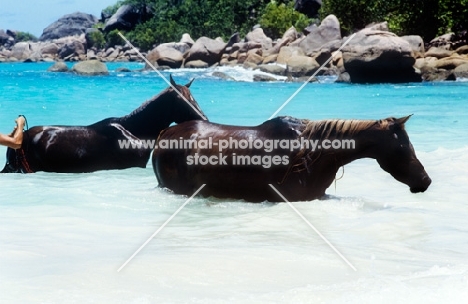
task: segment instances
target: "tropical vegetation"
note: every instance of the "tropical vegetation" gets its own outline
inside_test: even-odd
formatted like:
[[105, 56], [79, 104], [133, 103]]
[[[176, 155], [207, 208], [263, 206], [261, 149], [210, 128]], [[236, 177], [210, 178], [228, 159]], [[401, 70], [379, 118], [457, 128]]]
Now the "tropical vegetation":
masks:
[[[114, 14], [122, 4], [130, 4], [140, 7], [148, 7], [153, 13], [153, 17], [125, 33], [130, 40], [143, 49], [149, 49], [154, 45], [165, 42], [176, 41], [185, 33], [189, 33], [195, 39], [202, 36], [227, 38], [236, 31], [242, 36], [249, 32], [254, 25], [259, 24], [270, 37], [276, 38], [281, 36], [289, 27], [294, 26], [300, 31], [305, 27], [319, 20], [313, 20], [294, 10], [294, 0], [139, 0], [123, 0], [103, 10], [108, 15]], [[344, 36], [371, 23], [384, 21], [388, 22], [390, 30], [399, 35], [413, 34], [422, 36], [427, 41], [441, 34], [451, 31], [459, 31], [468, 29], [468, 0], [395, 0], [391, 1], [381, 0], [323, 0], [319, 16], [323, 18], [330, 14], [336, 15], [340, 22]], [[105, 41], [108, 46], [119, 42], [115, 32], [106, 33]]]

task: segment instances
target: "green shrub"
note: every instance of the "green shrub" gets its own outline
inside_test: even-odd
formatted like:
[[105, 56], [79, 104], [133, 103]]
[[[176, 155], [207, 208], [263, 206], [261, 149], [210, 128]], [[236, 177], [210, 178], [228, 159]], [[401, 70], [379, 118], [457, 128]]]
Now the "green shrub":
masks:
[[106, 46], [107, 48], [111, 47], [115, 47], [117, 45], [124, 45], [125, 43], [125, 42], [118, 33], [119, 32], [116, 28], [116, 30], [113, 30], [107, 33], [105, 37], [106, 42]]
[[369, 0], [365, 1], [359, 0], [323, 0], [320, 15], [323, 19], [327, 14], [332, 14], [336, 15], [340, 22], [342, 31], [344, 35], [363, 28], [369, 23], [387, 21], [391, 31], [399, 35], [409, 35], [413, 34], [422, 36], [425, 41], [428, 41], [439, 35], [452, 31], [457, 31], [463, 29], [468, 29], [468, 0], [395, 0], [391, 1]]
[[152, 19], [138, 25], [132, 30], [127, 33], [129, 39], [136, 45], [145, 50], [151, 48], [154, 44], [158, 44], [163, 42], [178, 41], [183, 33], [188, 33], [195, 39], [202, 36], [214, 38], [219, 36], [225, 39], [229, 38], [231, 34], [238, 32], [242, 35], [246, 34], [258, 20], [258, 13], [262, 11], [265, 0], [239, 0], [235, 1], [229, 0], [126, 0], [123, 4], [144, 5], [149, 6], [153, 12], [157, 12]]
[[184, 32], [182, 28], [179, 23], [172, 19], [166, 20], [161, 20], [154, 18], [144, 23], [138, 25], [131, 31], [127, 33], [127, 38], [136, 46], [144, 50], [150, 50], [154, 45], [166, 42], [178, 41]]
[[339, 19], [342, 32], [343, 35], [347, 35], [350, 33], [363, 28], [367, 25], [373, 22], [380, 22], [385, 21], [385, 17], [390, 10], [391, 12], [390, 6], [394, 6], [392, 4], [401, 0], [384, 1], [378, 0], [323, 0], [320, 12], [320, 18], [323, 19], [328, 15], [333, 14]]
[[28, 32], [17, 31], [15, 39], [16, 42], [31, 41], [37, 41], [37, 37], [32, 34]]
[[262, 15], [260, 19], [260, 25], [264, 30], [267, 35], [273, 38], [281, 37], [287, 29], [293, 26], [299, 31], [301, 31], [306, 27], [311, 24], [312, 20], [305, 15], [295, 11], [294, 6], [294, 1], [289, 1], [287, 4], [283, 3], [279, 3], [273, 0], [267, 4]]
[[93, 47], [93, 46], [100, 49], [104, 47], [106, 44], [105, 38], [102, 32], [100, 31], [93, 31], [95, 32], [91, 32], [89, 36], [90, 40], [91, 47]]

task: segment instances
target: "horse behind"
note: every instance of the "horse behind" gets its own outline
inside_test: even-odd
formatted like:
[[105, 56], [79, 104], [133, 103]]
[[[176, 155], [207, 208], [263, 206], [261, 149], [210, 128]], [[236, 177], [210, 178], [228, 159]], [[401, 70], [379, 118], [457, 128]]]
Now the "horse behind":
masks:
[[200, 121], [190, 121], [169, 128], [163, 131], [158, 140], [158, 148], [154, 150], [152, 161], [154, 171], [160, 186], [168, 188], [177, 194], [191, 195], [204, 184], [207, 184], [199, 193], [204, 196], [240, 199], [254, 202], [265, 201], [279, 202], [284, 200], [268, 185], [272, 185], [289, 201], [300, 201], [311, 200], [323, 197], [327, 188], [332, 184], [340, 167], [360, 158], [375, 158], [381, 168], [393, 176], [396, 180], [408, 185], [412, 193], [423, 192], [429, 187], [431, 180], [416, 155], [405, 128], [408, 117], [398, 118], [389, 118], [381, 120], [342, 120], [338, 119], [317, 121], [287, 117], [276, 118], [254, 127], [229, 126]]
[[[121, 169], [133, 167], [145, 167], [152, 151], [152, 147], [143, 143], [156, 139], [161, 131], [174, 122], [179, 123], [192, 120], [207, 119], [190, 92], [189, 88], [193, 80], [184, 86], [176, 84], [171, 76], [171, 86], [144, 103], [128, 115], [121, 117], [108, 118], [87, 126], [37, 126], [25, 131], [21, 149], [16, 150], [9, 148], [7, 152], [7, 163], [1, 173], [16, 173], [20, 172], [29, 173], [39, 171], [69, 173], [91, 172], [100, 170]], [[128, 145], [131, 143], [140, 143], [136, 145]], [[121, 146], [125, 142], [127, 146]]]

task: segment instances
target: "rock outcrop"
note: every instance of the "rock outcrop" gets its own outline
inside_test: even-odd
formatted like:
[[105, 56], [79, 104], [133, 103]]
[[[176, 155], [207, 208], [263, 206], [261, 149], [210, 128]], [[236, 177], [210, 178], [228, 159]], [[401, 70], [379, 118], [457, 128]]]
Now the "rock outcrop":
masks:
[[91, 28], [98, 22], [98, 18], [93, 15], [77, 12], [76, 13], [65, 15], [53, 23], [43, 30], [43, 33], [39, 39], [39, 40], [43, 41], [55, 39], [64, 37], [84, 34], [87, 28]]
[[[468, 42], [451, 33], [438, 37], [425, 45], [422, 37], [413, 35], [399, 37], [390, 32], [387, 22], [375, 23], [358, 32], [345, 48], [341, 48], [347, 38], [341, 38], [339, 21], [333, 14], [323, 19], [319, 26], [312, 24], [299, 34], [294, 27], [289, 28], [281, 38], [273, 41], [258, 24], [244, 38], [235, 32], [226, 44], [221, 37], [214, 39], [202, 37], [195, 41], [187, 33], [182, 36], [179, 42], [164, 43], [157, 46], [147, 54], [126, 44], [102, 48], [102, 41], [92, 46], [93, 37], [98, 29], [90, 28], [86, 25], [76, 32], [72, 31], [76, 24], [72, 22], [66, 25], [72, 29], [63, 31], [74, 35], [43, 41], [16, 42], [16, 31], [0, 31], [0, 62], [17, 61], [29, 62], [46, 61], [86, 61], [88, 65], [95, 64], [93, 68], [81, 71], [79, 65], [74, 67], [74, 71], [90, 75], [107, 73], [102, 62], [141, 61], [143, 55], [159, 69], [180, 68], [206, 68], [218, 65], [231, 67], [238, 66], [248, 69], [262, 71], [261, 75], [274, 74], [276, 79], [284, 79], [285, 75], [288, 81], [305, 81], [321, 67], [320, 75], [337, 76], [337, 81], [356, 83], [389, 83], [452, 80], [462, 77], [467, 77], [468, 55]], [[126, 18], [132, 14], [132, 6], [127, 5], [120, 9], [118, 14], [114, 14], [113, 19], [134, 22]], [[62, 17], [59, 21], [74, 20], [73, 14]], [[86, 14], [92, 24], [96, 18]], [[310, 1], [296, 1], [296, 5], [305, 3]], [[44, 38], [53, 31], [45, 31]]]
[[15, 44], [11, 50], [11, 54], [10, 56], [15, 58], [18, 60], [24, 60], [28, 59], [31, 54], [31, 47], [29, 42], [19, 42]]
[[152, 15], [149, 9], [145, 6], [138, 7], [136, 6], [125, 4], [120, 7], [106, 22], [103, 31], [107, 32], [111, 31], [115, 29], [122, 30], [129, 30], [134, 28], [138, 24], [144, 22], [149, 19]]
[[200, 37], [195, 43], [190, 50], [187, 57], [186, 62], [200, 60], [206, 63], [210, 66], [220, 61], [227, 44], [207, 37]]
[[422, 80], [420, 76], [413, 67], [415, 59], [412, 55], [412, 48], [408, 42], [392, 33], [384, 31], [377, 31], [369, 29], [363, 29], [356, 35], [343, 50], [343, 57], [345, 70], [349, 73], [352, 83], [389, 83], [418, 82]]
[[272, 48], [272, 39], [266, 36], [262, 28], [257, 28], [247, 34], [245, 38], [246, 42], [251, 42], [260, 44], [262, 46], [263, 50], [267, 50], [271, 48]]
[[301, 47], [306, 55], [310, 56], [312, 55], [326, 44], [333, 41], [341, 39], [340, 25], [337, 17], [333, 15], [329, 15], [321, 22], [320, 26], [312, 28], [310, 32], [306, 37], [306, 38], [299, 43], [299, 47]]
[[171, 68], [181, 68], [183, 61], [183, 53], [191, 48], [187, 44], [181, 43], [178, 44], [174, 43], [165, 43], [167, 44], [162, 44], [157, 47], [147, 54], [147, 59], [152, 63], [156, 62], [160, 66], [167, 66]]
[[68, 72], [69, 70], [67, 65], [63, 62], [57, 62], [50, 67], [48, 69], [49, 72]]
[[97, 60], [86, 60], [88, 61], [83, 61], [75, 64], [72, 68], [71, 71], [81, 75], [89, 76], [100, 75], [108, 75], [109, 73], [107, 68], [105, 64]]

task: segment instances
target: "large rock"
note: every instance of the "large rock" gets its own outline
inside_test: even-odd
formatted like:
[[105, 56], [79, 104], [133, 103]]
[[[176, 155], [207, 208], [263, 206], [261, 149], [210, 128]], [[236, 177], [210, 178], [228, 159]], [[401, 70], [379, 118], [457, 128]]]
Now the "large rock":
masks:
[[412, 48], [408, 42], [392, 33], [384, 31], [376, 31], [365, 29], [357, 33], [357, 34], [342, 51], [343, 53], [344, 67], [349, 74], [352, 82], [357, 83], [382, 83], [421, 82], [421, 77], [413, 67], [415, 59], [412, 55]]
[[293, 57], [300, 56], [305, 56], [305, 55], [304, 51], [301, 48], [297, 47], [296, 47], [289, 46], [281, 48], [281, 49], [277, 58], [277, 63], [280, 64], [287, 64], [288, 60]]
[[453, 53], [453, 51], [448, 50], [442, 47], [432, 47], [426, 52], [425, 56], [428, 57], [432, 57], [441, 58], [450, 57]]
[[190, 61], [186, 63], [185, 63], [184, 67], [187, 68], [208, 68], [209, 66], [209, 64], [201, 60], [192, 60], [194, 61]]
[[259, 43], [261, 44], [263, 49], [267, 50], [273, 47], [272, 39], [266, 36], [262, 28], [257, 28], [247, 34], [245, 38], [246, 42], [252, 42]]
[[89, 76], [98, 75], [108, 75], [109, 73], [107, 68], [105, 64], [97, 60], [86, 60], [88, 61], [83, 61], [76, 64], [72, 67], [72, 71], [78, 74], [83, 75], [91, 75]]
[[306, 15], [310, 18], [314, 18], [318, 16], [319, 9], [321, 8], [322, 2], [321, 0], [295, 0], [294, 7], [297, 11]]
[[183, 54], [187, 53], [190, 50], [191, 46], [190, 44], [184, 42], [180, 42], [176, 43], [177, 42], [172, 42], [170, 43], [164, 43], [159, 45], [159, 46], [164, 47], [169, 47], [174, 49], [182, 53]]
[[53, 23], [43, 30], [43, 33], [40, 38], [41, 41], [50, 40], [68, 36], [79, 35], [84, 34], [87, 28], [91, 28], [98, 22], [98, 18], [93, 15], [79, 12], [74, 13], [66, 15], [62, 17]]
[[434, 68], [436, 68], [436, 66], [438, 59], [435, 57], [426, 57], [424, 58], [420, 58], [416, 59], [414, 66], [415, 67], [419, 69], [423, 69], [427, 67]]
[[49, 67], [47, 71], [54, 72], [65, 72], [69, 71], [69, 70], [67, 66], [64, 62], [57, 62], [50, 67]]
[[26, 59], [26, 62], [34, 62], [41, 61], [43, 57], [43, 54], [41, 50], [42, 46], [41, 43], [39, 43], [31, 42], [30, 44], [29, 42], [29, 47], [31, 51], [31, 52], [30, 56]]
[[366, 26], [366, 28], [372, 30], [385, 31], [389, 31], [388, 22], [384, 21], [386, 22], [374, 23], [372, 23]]
[[71, 56], [77, 56], [86, 54], [86, 49], [84, 45], [80, 41], [76, 40], [69, 42], [64, 45], [59, 49], [58, 53], [59, 57], [63, 59], [68, 57]]
[[320, 49], [324, 45], [335, 40], [341, 40], [340, 24], [336, 16], [330, 15], [321, 21], [320, 26], [311, 29], [311, 31], [306, 37], [306, 38], [299, 43], [299, 47], [301, 47], [305, 53], [309, 56]]
[[256, 82], [267, 82], [278, 81], [277, 79], [271, 76], [262, 74], [254, 74], [253, 77], [253, 81]]
[[456, 77], [459, 78], [468, 78], [468, 63], [465, 64], [461, 65], [460, 65], [456, 68], [455, 68], [453, 72]]
[[263, 72], [277, 75], [284, 76], [286, 72], [286, 68], [282, 66], [273, 64], [263, 64], [258, 66], [258, 69]]
[[253, 49], [255, 49], [262, 48], [262, 44], [257, 42], [237, 42], [239, 43], [234, 43], [231, 47], [231, 51], [230, 49], [231, 54], [237, 51], [237, 52], [242, 53], [247, 52]]
[[267, 56], [271, 55], [278, 54], [282, 47], [289, 45], [291, 43], [296, 40], [299, 35], [297, 31], [294, 26], [292, 26], [284, 33], [282, 37], [272, 48], [265, 52], [266, 57]]
[[216, 71], [212, 73], [212, 76], [218, 78], [225, 80], [231, 81], [235, 81], [235, 78], [232, 77], [225, 73], [218, 71]]
[[181, 38], [180, 43], [183, 43], [189, 45], [190, 47], [194, 45], [195, 43], [191, 37], [188, 33], [184, 33]]
[[[168, 43], [166, 44], [162, 44], [158, 46], [147, 54], [147, 59], [152, 63], [156, 62], [160, 66], [168, 66], [172, 68], [180, 68], [182, 64], [183, 60], [183, 52], [179, 51], [179, 49], [175, 46], [178, 44], [172, 43]], [[189, 45], [183, 44], [183, 45], [187, 46], [187, 50]]]
[[41, 53], [44, 55], [49, 55], [53, 57], [57, 55], [59, 50], [59, 48], [57, 44], [53, 43], [45, 43], [41, 48]]
[[424, 46], [424, 42], [421, 36], [415, 35], [408, 35], [406, 36], [402, 36], [400, 37], [409, 43], [411, 48], [413, 52], [413, 57], [418, 57], [416, 58], [424, 57], [425, 48]]
[[310, 76], [317, 71], [320, 66], [313, 58], [306, 56], [294, 56], [289, 59], [287, 63], [287, 71], [286, 73], [294, 77]]
[[443, 58], [438, 60], [435, 64], [436, 69], [442, 69], [449, 70], [456, 69], [457, 67], [468, 63], [468, 58], [458, 57], [446, 57], [448, 58]]
[[11, 50], [11, 54], [10, 57], [13, 57], [19, 60], [25, 60], [30, 57], [31, 53], [31, 48], [29, 43], [27, 42], [19, 42], [15, 44]]
[[195, 43], [190, 50], [187, 58], [186, 62], [198, 60], [205, 62], [210, 66], [220, 61], [227, 44], [216, 40], [211, 39], [207, 37], [200, 37]]
[[432, 47], [436, 47], [446, 49], [446, 50], [450, 50], [452, 45], [452, 42], [455, 35], [454, 33], [449, 33], [442, 35], [435, 38], [429, 42], [429, 48]]
[[10, 37], [3, 29], [0, 29], [0, 45], [2, 45], [6, 43]]
[[425, 68], [421, 70], [422, 78], [424, 81], [436, 82], [437, 81], [451, 81], [456, 80], [455, 74], [450, 71], [444, 69], [440, 69], [425, 67], [427, 68]]
[[116, 13], [109, 18], [106, 22], [103, 31], [107, 32], [111, 31], [115, 29], [122, 30], [130, 30], [134, 28], [137, 24], [145, 21], [149, 19], [152, 15], [149, 9], [145, 6], [138, 7], [130, 5], [122, 5], [116, 12]]
[[467, 54], [468, 54], [468, 45], [463, 45], [465, 46], [462, 46], [456, 49], [455, 52], [460, 55]]
[[244, 63], [251, 63], [255, 65], [262, 63], [263, 59], [263, 57], [255, 53], [249, 53]]

